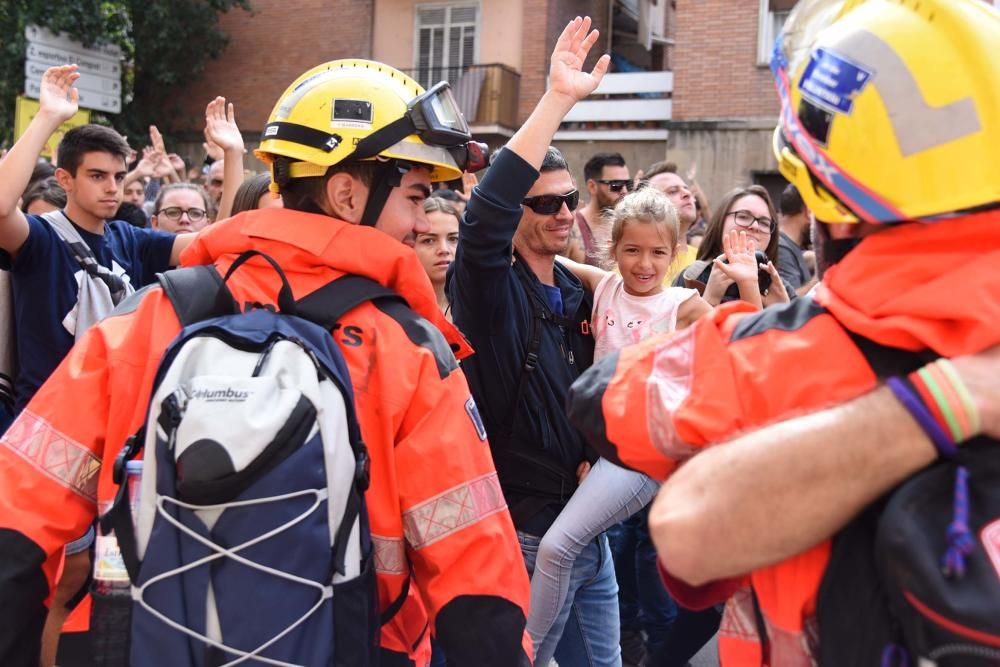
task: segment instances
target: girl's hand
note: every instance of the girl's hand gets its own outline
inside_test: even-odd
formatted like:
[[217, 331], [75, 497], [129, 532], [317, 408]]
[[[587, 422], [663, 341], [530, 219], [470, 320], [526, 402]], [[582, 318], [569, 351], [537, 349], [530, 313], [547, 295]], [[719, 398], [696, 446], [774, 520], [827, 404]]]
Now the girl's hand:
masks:
[[765, 269], [771, 277], [771, 284], [766, 295], [762, 298], [764, 307], [775, 304], [788, 303], [790, 299], [783, 281], [775, 266], [770, 261], [766, 265], [761, 263], [760, 268]]

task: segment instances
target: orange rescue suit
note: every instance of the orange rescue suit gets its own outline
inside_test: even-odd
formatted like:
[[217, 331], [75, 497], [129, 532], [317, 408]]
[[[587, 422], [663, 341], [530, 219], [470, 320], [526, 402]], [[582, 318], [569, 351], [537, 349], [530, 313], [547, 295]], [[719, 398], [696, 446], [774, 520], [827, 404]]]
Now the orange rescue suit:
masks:
[[[415, 313], [410, 321], [398, 321], [369, 302], [353, 309], [332, 332], [350, 369], [362, 434], [371, 456], [371, 485], [366, 495], [375, 549], [379, 601], [383, 610], [399, 596], [412, 568], [413, 588], [399, 612], [382, 630], [382, 647], [422, 665], [428, 660], [430, 631], [441, 637], [473, 637], [484, 654], [513, 665], [528, 664], [532, 644], [523, 630], [530, 593], [526, 571], [485, 438], [476, 427], [474, 407], [465, 378], [447, 347], [462, 358], [472, 352], [462, 337], [442, 316], [427, 278], [413, 252], [378, 231], [317, 215], [272, 209], [247, 212], [205, 229], [182, 256], [185, 265], [214, 263], [222, 275], [241, 252], [254, 248], [275, 258], [285, 271], [297, 299], [347, 272], [369, 277], [401, 293]], [[36, 603], [29, 593], [2, 584], [8, 575], [32, 579], [42, 560], [50, 591], [63, 545], [82, 534], [114, 492], [111, 463], [129, 435], [142, 425], [160, 355], [180, 329], [170, 301], [158, 286], [134, 300], [131, 312], [119, 312], [97, 325], [78, 343], [0, 441], [0, 542], [20, 539], [17, 552], [0, 547], [0, 598]], [[235, 272], [228, 284], [239, 304], [249, 307], [275, 303], [280, 279], [259, 257]], [[0, 630], [0, 662], [5, 664], [4, 649], [26, 640], [35, 627], [8, 625]]]
[[[992, 211], [931, 224], [907, 223], [871, 234], [826, 274], [816, 296], [753, 314], [747, 304], [728, 304], [673, 338], [654, 338], [622, 351], [616, 361], [596, 366], [578, 382], [580, 403], [572, 408], [592, 427], [586, 435], [604, 454], [661, 480], [670, 475], [677, 465], [711, 443], [725, 442], [736, 434], [795, 414], [850, 400], [874, 388], [876, 378], [846, 329], [884, 345], [912, 351], [930, 350], [947, 357], [979, 352], [1000, 342], [1000, 212]], [[667, 576], [668, 586], [683, 605], [700, 608], [728, 600], [721, 630], [720, 653], [724, 665], [740, 667], [762, 664], [749, 584], [757, 595], [770, 638], [771, 665], [810, 665], [816, 649], [815, 597], [829, 557], [828, 540], [777, 565], [750, 573], [745, 577], [693, 589]]]

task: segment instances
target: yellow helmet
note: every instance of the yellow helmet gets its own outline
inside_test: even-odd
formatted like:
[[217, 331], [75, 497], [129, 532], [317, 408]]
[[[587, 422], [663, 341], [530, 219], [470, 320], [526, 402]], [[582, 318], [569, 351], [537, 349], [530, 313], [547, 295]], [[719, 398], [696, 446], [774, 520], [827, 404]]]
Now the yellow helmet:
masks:
[[395, 160], [430, 166], [432, 182], [459, 179], [465, 166], [459, 162], [471, 137], [464, 119], [453, 99], [447, 83], [438, 84], [427, 92], [410, 77], [387, 65], [367, 60], [347, 59], [329, 62], [307, 71], [287, 88], [272, 111], [255, 155], [271, 167], [272, 183], [279, 186], [289, 179], [324, 175], [330, 166], [346, 161], [375, 160]]
[[908, 220], [932, 221], [1000, 202], [1000, 14], [981, 0], [800, 0], [777, 42], [771, 64], [783, 107], [773, 146], [782, 174], [795, 185], [818, 220], [829, 223], [858, 222], [887, 223]]

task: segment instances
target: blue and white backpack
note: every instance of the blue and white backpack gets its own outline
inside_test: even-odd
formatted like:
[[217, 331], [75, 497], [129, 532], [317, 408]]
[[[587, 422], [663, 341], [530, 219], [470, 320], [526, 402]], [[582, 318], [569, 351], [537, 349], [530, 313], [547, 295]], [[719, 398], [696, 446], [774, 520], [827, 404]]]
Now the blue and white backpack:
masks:
[[[191, 267], [158, 276], [184, 327], [165, 352], [155, 378], [146, 424], [123, 450], [116, 463], [115, 480], [121, 485], [114, 507], [102, 520], [103, 528], [114, 527], [131, 582], [129, 665], [214, 666], [225, 665], [369, 665], [377, 662], [379, 619], [371, 543], [364, 501], [368, 480], [368, 458], [357, 424], [348, 369], [329, 331], [343, 314], [366, 300], [403, 298], [369, 279], [346, 275], [295, 303], [287, 280], [274, 260], [254, 250], [241, 255], [222, 279], [213, 267]], [[277, 313], [265, 307], [241, 313], [224, 283], [239, 266], [256, 255], [272, 264], [282, 281]], [[123, 469], [141, 449], [145, 456], [136, 516], [132, 518]]]

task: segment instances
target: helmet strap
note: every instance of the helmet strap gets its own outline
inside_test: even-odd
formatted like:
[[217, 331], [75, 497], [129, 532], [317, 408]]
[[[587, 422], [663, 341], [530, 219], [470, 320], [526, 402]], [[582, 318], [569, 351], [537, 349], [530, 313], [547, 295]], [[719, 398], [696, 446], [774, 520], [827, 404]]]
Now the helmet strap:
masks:
[[378, 161], [373, 177], [366, 206], [361, 221], [361, 225], [374, 227], [393, 188], [400, 186], [403, 175], [409, 171], [410, 167], [408, 163], [397, 160]]

